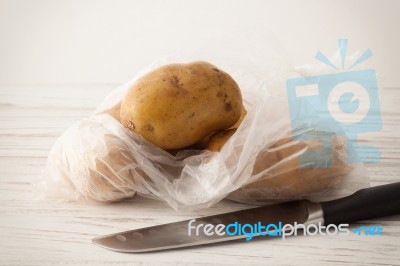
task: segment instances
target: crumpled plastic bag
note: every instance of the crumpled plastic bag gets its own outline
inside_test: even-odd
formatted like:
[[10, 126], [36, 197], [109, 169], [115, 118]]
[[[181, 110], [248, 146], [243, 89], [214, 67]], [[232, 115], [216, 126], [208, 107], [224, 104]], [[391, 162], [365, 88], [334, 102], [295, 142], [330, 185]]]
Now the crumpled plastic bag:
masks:
[[[266, 204], [297, 199], [310, 199], [316, 201], [323, 201], [346, 196], [369, 185], [369, 178], [362, 164], [350, 163], [357, 156], [344, 134], [334, 125], [327, 124], [322, 118], [308, 120], [299, 118], [296, 129], [291, 126], [285, 83], [286, 78], [301, 76], [293, 69], [286, 67], [286, 63], [277, 62], [276, 55], [263, 46], [256, 47], [252, 41], [252, 54], [238, 55], [223, 55], [223, 51], [217, 52], [220, 56], [200, 55], [196, 52], [186, 56], [170, 57], [153, 64], [136, 75], [132, 80], [112, 91], [98, 107], [92, 116], [77, 122], [64, 132], [51, 149], [45, 171], [45, 189], [49, 196], [71, 200], [90, 199], [105, 202], [112, 202], [130, 198], [136, 194], [164, 201], [174, 209], [197, 209], [210, 207], [225, 198], [252, 204]], [[119, 104], [131, 85], [143, 74], [159, 66], [169, 63], [186, 62], [193, 61], [199, 58], [216, 65], [231, 75], [237, 82], [241, 90], [247, 114], [236, 132], [223, 147], [220, 153], [202, 150], [186, 150], [178, 152], [175, 156], [148, 142], [140, 136], [123, 127], [119, 120]]]
[[[78, 122], [65, 131], [54, 145], [49, 155], [46, 168], [49, 190], [63, 198], [77, 200], [86, 198], [107, 202], [112, 202], [132, 197], [135, 193], [167, 202], [174, 209], [189, 208], [193, 209], [209, 207], [226, 197], [238, 201], [256, 204], [263, 204], [302, 198], [317, 200], [325, 200], [347, 195], [369, 184], [362, 165], [350, 164], [347, 140], [344, 136], [338, 135], [336, 129], [329, 130], [329, 125], [325, 126], [324, 131], [319, 130], [324, 121], [319, 121], [315, 124], [305, 123], [303, 127], [292, 129], [288, 118], [287, 103], [278, 97], [273, 97], [263, 83], [258, 87], [241, 86], [244, 103], [248, 113], [237, 131], [223, 147], [220, 152], [188, 150], [179, 152], [176, 156], [151, 144], [140, 136], [123, 127], [118, 120], [118, 103], [108, 110], [110, 98], [120, 100], [135, 79], [111, 94], [98, 109], [96, 114]], [[319, 149], [318, 155], [300, 159], [308, 150]], [[327, 142], [322, 139], [327, 137], [334, 148], [316, 147]], [[298, 136], [305, 136], [304, 140], [299, 140]]]

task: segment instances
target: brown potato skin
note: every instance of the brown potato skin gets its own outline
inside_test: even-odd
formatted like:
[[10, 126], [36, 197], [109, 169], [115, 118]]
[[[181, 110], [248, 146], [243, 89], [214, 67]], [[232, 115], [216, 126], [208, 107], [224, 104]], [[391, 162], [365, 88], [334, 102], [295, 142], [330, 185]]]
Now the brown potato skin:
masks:
[[308, 146], [317, 145], [318, 140], [310, 140], [310, 143], [301, 142], [285, 147], [284, 145], [292, 141], [292, 138], [282, 139], [275, 144], [270, 148], [281, 147], [280, 149], [270, 151], [266, 150], [262, 151], [258, 156], [254, 165], [253, 174], [259, 173], [275, 164], [280, 163], [278, 167], [272, 169], [267, 174], [256, 181], [245, 186], [241, 189], [252, 188], [267, 188], [271, 197], [287, 199], [304, 197], [312, 193], [318, 192], [327, 189], [341, 181], [341, 177], [352, 169], [347, 163], [338, 159], [339, 155], [344, 153], [345, 145], [346, 140], [335, 137], [332, 144], [332, 164], [330, 168], [306, 168], [300, 167], [299, 156], [295, 154]]
[[225, 131], [220, 131], [212, 135], [209, 140], [205, 148], [207, 150], [213, 151], [214, 152], [219, 152], [227, 141], [228, 141], [231, 136], [235, 133], [237, 129], [235, 128], [231, 128], [233, 129], [223, 130]]
[[[293, 199], [302, 198], [313, 193], [320, 192], [330, 188], [339, 183], [344, 175], [351, 171], [351, 167], [344, 161], [338, 160], [339, 154], [345, 153], [345, 140], [338, 137], [333, 138], [332, 150], [333, 154], [332, 164], [330, 168], [306, 168], [300, 167], [299, 157], [297, 153], [304, 149], [318, 146], [318, 139], [312, 139], [307, 142], [296, 142], [290, 137], [281, 139], [274, 144], [260, 152], [257, 156], [253, 170], [252, 175], [256, 175], [273, 166], [268, 172], [257, 180], [244, 186], [237, 191], [231, 193], [231, 198], [236, 198], [245, 202], [258, 200], [263, 201], [268, 194], [268, 199], [288, 200]], [[223, 146], [236, 131], [236, 129], [230, 129], [218, 132], [211, 136], [209, 141], [205, 149], [219, 153]], [[248, 195], [247, 191], [256, 190], [262, 193]]]
[[[137, 181], [136, 173], [139, 172], [142, 176], [146, 175], [139, 168], [127, 167], [128, 164], [137, 165], [137, 164], [133, 156], [129, 152], [118, 149], [117, 146], [113, 146], [115, 142], [121, 142], [118, 138], [112, 135], [104, 135], [104, 144], [99, 143], [95, 150], [99, 150], [107, 151], [106, 153], [100, 152], [94, 159], [95, 164], [88, 168], [87, 167], [88, 174], [83, 178], [80, 176], [70, 176], [66, 177], [71, 181], [79, 192], [86, 198], [88, 198], [103, 202], [116, 202], [125, 199], [130, 198], [135, 194]], [[86, 165], [82, 164], [85, 169], [86, 169]], [[93, 150], [87, 152], [95, 152]]]
[[163, 66], [145, 75], [134, 84], [122, 101], [120, 115], [122, 124], [132, 131], [136, 132], [150, 142], [163, 149], [178, 149], [189, 146], [200, 141], [204, 137], [215, 131], [226, 129], [234, 125], [240, 118], [242, 107], [242, 98], [240, 90], [235, 81], [226, 73], [214, 66], [206, 62], [194, 62], [186, 64], [174, 64]]
[[121, 103], [118, 103], [118, 104], [109, 109], [108, 109], [101, 113], [102, 114], [107, 113], [105, 114], [109, 114], [112, 117], [119, 122], [121, 122], [120, 115], [120, 113]]
[[242, 108], [241, 115], [239, 119], [231, 128], [231, 129], [235, 129], [239, 128], [240, 125], [244, 119], [247, 114], [247, 111], [243, 105]]
[[230, 129], [226, 130], [219, 131], [211, 135], [207, 141], [206, 145], [202, 148], [215, 152], [219, 152], [222, 148], [224, 145], [236, 131], [239, 127], [243, 120], [247, 114], [246, 108], [242, 107], [241, 115], [239, 119]]

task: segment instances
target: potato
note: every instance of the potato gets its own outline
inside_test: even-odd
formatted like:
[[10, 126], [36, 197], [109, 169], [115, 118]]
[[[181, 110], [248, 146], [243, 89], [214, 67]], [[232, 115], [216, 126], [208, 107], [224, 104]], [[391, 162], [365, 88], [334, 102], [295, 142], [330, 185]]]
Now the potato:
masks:
[[[345, 138], [341, 138], [334, 136], [332, 146], [332, 151], [322, 152], [324, 157], [332, 156], [332, 164], [330, 168], [308, 168], [300, 167], [299, 156], [303, 149], [318, 149], [318, 145], [319, 141], [315, 139], [304, 141], [295, 141], [291, 138], [283, 139], [258, 154], [253, 170], [253, 175], [258, 174], [269, 168], [267, 172], [255, 181], [246, 185], [237, 191], [233, 192], [231, 197], [246, 201], [251, 201], [271, 199], [288, 200], [306, 197], [312, 193], [322, 192], [339, 183], [344, 175], [351, 171], [351, 167], [341, 155], [346, 153], [345, 148]], [[315, 161], [321, 160], [322, 158], [315, 158]]]
[[120, 115], [122, 124], [130, 130], [139, 134], [147, 140], [157, 146], [164, 149], [178, 149], [189, 146], [198, 142], [212, 132], [230, 128], [239, 120], [242, 109], [242, 96], [238, 86], [231, 76], [211, 64], [204, 62], [195, 62], [186, 64], [172, 64], [161, 67], [147, 74], [138, 80], [130, 89], [122, 101]]
[[208, 143], [209, 139], [211, 135], [209, 135], [202, 139], [198, 142], [189, 146], [178, 149], [167, 149], [166, 151], [170, 153], [171, 155], [176, 156], [179, 152], [187, 150], [204, 150]]
[[227, 141], [228, 141], [231, 136], [235, 133], [237, 129], [235, 128], [231, 128], [233, 129], [223, 130], [225, 131], [220, 131], [212, 135], [209, 140], [205, 148], [207, 150], [213, 151], [215, 152], [219, 152]]
[[[346, 139], [334, 136], [332, 146], [332, 155], [330, 151], [322, 152], [323, 156], [328, 157], [332, 156], [332, 165], [330, 168], [310, 168], [300, 167], [299, 155], [303, 149], [308, 149], [312, 150], [319, 149], [319, 140], [315, 139], [311, 139], [306, 141], [297, 141], [290, 137], [279, 140], [274, 144], [260, 152], [257, 156], [253, 170], [252, 175], [256, 175], [268, 169], [260, 178], [255, 181], [244, 186], [230, 195], [232, 199], [238, 199], [246, 202], [251, 201], [271, 199], [290, 199], [301, 198], [312, 193], [323, 191], [337, 184], [341, 181], [341, 177], [350, 171], [351, 168], [340, 154], [346, 154], [345, 147]], [[231, 129], [218, 132], [211, 136], [209, 141], [205, 149], [217, 152], [221, 150], [223, 146], [236, 131], [236, 129]], [[316, 162], [322, 158], [315, 158]], [[252, 191], [256, 193], [248, 193]]]
[[117, 104], [111, 108], [106, 110], [105, 111], [100, 114], [102, 114], [106, 113], [113, 117], [113, 118], [119, 122], [121, 122], [120, 115], [120, 113], [121, 103], [119, 103]]
[[[259, 154], [254, 165], [253, 174], [257, 174], [274, 165], [276, 166], [257, 181], [246, 186], [245, 188], [257, 188], [264, 187], [275, 192], [277, 197], [281, 193], [286, 196], [296, 198], [325, 189], [332, 185], [336, 184], [340, 179], [340, 177], [350, 171], [350, 166], [339, 155], [345, 153], [344, 141], [335, 136], [332, 146], [332, 155], [330, 151], [326, 152], [322, 151], [322, 157], [332, 157], [332, 164], [330, 168], [310, 168], [300, 167], [299, 155], [295, 154], [301, 152], [301, 150], [314, 145], [315, 149], [318, 144], [318, 140], [313, 139], [306, 142], [296, 142], [292, 145], [285, 147], [292, 139], [290, 138], [282, 140], [270, 148], [281, 147], [277, 150], [264, 151]], [[322, 160], [321, 157], [312, 161]]]
[[[134, 175], [135, 171], [142, 173], [141, 169], [137, 168], [134, 170], [126, 166], [131, 165], [135, 165], [136, 162], [130, 153], [125, 150], [121, 150], [118, 146], [113, 146], [115, 142], [119, 143], [121, 141], [115, 137], [110, 135], [106, 135], [104, 140], [106, 141], [104, 145], [107, 145], [108, 152], [94, 158], [94, 166], [88, 169], [88, 173], [85, 178], [81, 178], [78, 183], [74, 182], [83, 196], [103, 202], [114, 202], [129, 198], [131, 198], [135, 193], [136, 183], [137, 181]], [[99, 144], [99, 147], [104, 144]]]
[[240, 125], [244, 119], [247, 114], [247, 111], [243, 105], [242, 108], [241, 115], [239, 119], [235, 124], [235, 125], [232, 126], [231, 129], [235, 129], [239, 128]]
[[239, 119], [230, 129], [226, 130], [219, 131], [213, 134], [207, 139], [207, 138], [202, 141], [207, 143], [203, 146], [203, 149], [212, 151], [217, 152], [221, 150], [224, 145], [236, 131], [237, 129], [240, 125], [247, 114], [246, 110], [243, 105], [241, 115]]
[[[104, 128], [102, 123], [93, 119], [85, 119], [69, 128], [63, 133], [51, 149], [48, 159], [46, 169], [46, 174], [50, 177], [59, 179], [65, 187], [57, 187], [57, 194], [62, 194], [64, 197], [75, 200], [79, 198], [91, 199], [104, 202], [112, 202], [121, 200], [132, 197], [138, 189], [138, 184], [140, 184], [140, 177], [145, 176], [128, 147], [120, 138], [112, 134]], [[57, 197], [60, 195], [51, 194]], [[72, 190], [67, 190], [68, 186]]]

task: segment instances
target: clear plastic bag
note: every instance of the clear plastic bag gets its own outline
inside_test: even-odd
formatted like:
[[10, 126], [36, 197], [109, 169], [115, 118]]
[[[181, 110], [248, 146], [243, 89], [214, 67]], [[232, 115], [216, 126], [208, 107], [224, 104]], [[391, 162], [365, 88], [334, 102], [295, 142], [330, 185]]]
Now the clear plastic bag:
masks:
[[[200, 58], [214, 64], [229, 73], [239, 84], [247, 111], [247, 115], [236, 132], [223, 147], [220, 152], [193, 150], [184, 150], [174, 156], [144, 140], [141, 136], [131, 132], [118, 122], [119, 104], [127, 91], [138, 77], [162, 64], [192, 61], [199, 58], [197, 53], [189, 53], [189, 56], [170, 57], [156, 63], [139, 73], [130, 81], [111, 92], [91, 117], [78, 122], [65, 131], [53, 146], [48, 158], [45, 174], [46, 178], [45, 182], [46, 190], [59, 197], [72, 200], [93, 199], [98, 201], [111, 202], [133, 197], [135, 193], [163, 201], [175, 209], [196, 209], [209, 207], [224, 198], [252, 204], [265, 204], [303, 198], [321, 201], [346, 196], [361, 188], [369, 186], [369, 178], [362, 164], [350, 164], [351, 156], [356, 156], [344, 135], [333, 125], [325, 124], [323, 120], [299, 121], [299, 127], [293, 129], [290, 122], [287, 99], [285, 93], [285, 79], [300, 75], [291, 69], [272, 52], [264, 47], [253, 47], [253, 54], [215, 56], [205, 55]], [[320, 149], [327, 137], [331, 140], [332, 149]], [[322, 151], [314, 156], [304, 156], [307, 151], [316, 149]]]

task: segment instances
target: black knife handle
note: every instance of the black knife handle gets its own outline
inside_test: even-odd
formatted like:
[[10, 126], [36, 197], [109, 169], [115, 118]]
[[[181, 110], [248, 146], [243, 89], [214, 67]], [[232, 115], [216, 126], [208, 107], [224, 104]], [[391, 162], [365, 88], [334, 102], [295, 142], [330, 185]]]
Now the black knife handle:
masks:
[[324, 225], [332, 224], [349, 223], [369, 219], [397, 214], [400, 214], [400, 182], [378, 186], [362, 189], [347, 197], [321, 203], [324, 215]]

